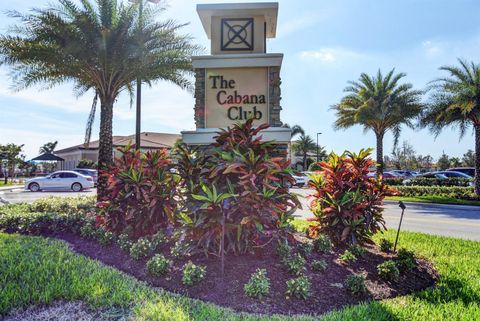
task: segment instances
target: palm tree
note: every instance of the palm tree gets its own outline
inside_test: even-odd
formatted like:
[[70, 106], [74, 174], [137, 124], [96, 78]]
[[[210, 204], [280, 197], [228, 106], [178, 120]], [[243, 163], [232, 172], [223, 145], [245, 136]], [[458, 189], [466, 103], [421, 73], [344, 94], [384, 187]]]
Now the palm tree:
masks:
[[294, 137], [298, 135], [304, 135], [305, 133], [304, 129], [299, 125], [295, 125], [291, 127], [290, 126], [288, 123], [284, 123], [282, 127], [291, 128], [291, 136], [290, 141], [288, 145], [288, 159], [291, 159], [292, 155], [291, 154], [292, 150], [292, 146], [291, 142]]
[[307, 153], [316, 149], [317, 146], [314, 141], [309, 135], [301, 134], [299, 140], [298, 140], [293, 144], [292, 148], [294, 152], [299, 154], [302, 155], [302, 159], [303, 169], [306, 170], [307, 168]]
[[447, 72], [448, 76], [444, 78], [440, 78], [432, 81], [430, 89], [431, 91], [428, 107], [423, 114], [420, 125], [429, 128], [431, 132], [438, 136], [442, 129], [450, 125], [458, 128], [460, 132], [460, 137], [464, 136], [470, 126], [473, 126], [475, 137], [475, 193], [480, 196], [480, 87], [480, 65], [473, 62], [469, 63], [463, 60], [458, 59], [460, 66], [444, 66], [439, 69]]
[[39, 152], [40, 154], [44, 154], [53, 153], [58, 143], [58, 141], [54, 141], [56, 142], [49, 142], [45, 144], [41, 147], [40, 146]]
[[424, 106], [420, 103], [422, 92], [417, 90], [413, 90], [410, 83], [399, 84], [399, 81], [407, 75], [403, 73], [394, 74], [394, 68], [383, 77], [380, 69], [375, 77], [362, 73], [358, 81], [350, 81], [348, 86], [343, 90], [349, 94], [342, 98], [341, 102], [332, 107], [336, 112], [337, 119], [335, 123], [335, 129], [342, 129], [348, 128], [354, 125], [362, 125], [365, 131], [372, 130], [376, 136], [376, 150], [377, 172], [383, 173], [383, 140], [384, 136], [387, 131], [392, 131], [394, 136], [394, 144], [396, 147], [401, 131], [401, 125], [404, 124], [411, 128], [415, 127], [412, 120], [416, 119]]
[[[91, 90], [100, 102], [99, 169], [104, 169], [112, 163], [112, 128], [113, 106], [120, 93], [125, 90], [133, 97], [133, 82], [139, 77], [149, 85], [156, 80], [166, 80], [185, 88], [189, 88], [190, 84], [186, 76], [190, 73], [191, 65], [190, 56], [199, 49], [190, 43], [190, 38], [178, 35], [178, 31], [182, 26], [170, 20], [162, 23], [154, 21], [154, 9], [146, 9], [139, 23], [137, 4], [125, 5], [114, 0], [81, 0], [79, 5], [71, 0], [59, 0], [59, 4], [45, 9], [37, 9], [26, 15], [11, 11], [10, 16], [21, 19], [22, 24], [13, 28], [14, 34], [0, 36], [0, 62], [12, 66], [12, 77], [18, 90], [40, 84], [45, 84], [49, 87], [68, 81], [74, 82], [76, 93], [81, 94]], [[99, 198], [103, 198], [106, 185], [106, 177], [101, 176], [98, 186]], [[93, 104], [88, 124], [92, 124], [92, 112], [95, 113], [95, 104]]]

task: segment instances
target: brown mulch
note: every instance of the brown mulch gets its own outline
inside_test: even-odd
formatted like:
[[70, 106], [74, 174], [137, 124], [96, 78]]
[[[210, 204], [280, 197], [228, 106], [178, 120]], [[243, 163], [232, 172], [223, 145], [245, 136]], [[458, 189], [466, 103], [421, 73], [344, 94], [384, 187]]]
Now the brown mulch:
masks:
[[[307, 264], [315, 259], [324, 259], [328, 264], [326, 272], [316, 272], [307, 267], [306, 275], [311, 279], [310, 297], [306, 300], [300, 300], [293, 298], [285, 299], [286, 281], [296, 276], [287, 271], [276, 254], [275, 246], [271, 246], [260, 253], [237, 256], [231, 255], [227, 256], [225, 262], [225, 279], [221, 278], [220, 261], [217, 257], [200, 255], [188, 258], [174, 259], [173, 269], [165, 277], [153, 277], [146, 271], [146, 260], [135, 261], [115, 244], [108, 246], [104, 246], [71, 233], [60, 233], [52, 236], [66, 241], [75, 252], [100, 261], [107, 265], [118, 269], [150, 284], [173, 292], [213, 303], [239, 311], [273, 314], [320, 314], [349, 305], [368, 300], [386, 299], [419, 291], [434, 285], [438, 275], [433, 266], [427, 260], [417, 259], [417, 268], [403, 273], [398, 282], [387, 283], [379, 278], [376, 271], [377, 265], [394, 256], [381, 252], [373, 245], [366, 245], [367, 253], [352, 264], [346, 265], [337, 259], [343, 251], [326, 254], [313, 253], [308, 257]], [[250, 298], [244, 294], [244, 284], [248, 282], [250, 275], [258, 268], [267, 269], [267, 275], [270, 279], [270, 295], [262, 300]], [[190, 287], [184, 286], [181, 281], [183, 265], [189, 260], [207, 267], [207, 277], [199, 283]], [[361, 296], [352, 296], [342, 285], [346, 277], [353, 273], [366, 273], [368, 293]], [[163, 255], [169, 257], [169, 247], [165, 246]]]

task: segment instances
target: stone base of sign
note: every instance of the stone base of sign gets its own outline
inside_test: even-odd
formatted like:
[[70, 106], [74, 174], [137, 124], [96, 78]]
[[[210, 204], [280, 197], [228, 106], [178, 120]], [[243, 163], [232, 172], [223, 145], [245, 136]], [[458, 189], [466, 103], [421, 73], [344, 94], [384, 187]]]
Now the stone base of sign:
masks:
[[[183, 142], [189, 145], [207, 145], [215, 142], [214, 138], [220, 130], [217, 128], [198, 128], [194, 131], [181, 131]], [[274, 141], [279, 144], [289, 144], [291, 137], [291, 129], [284, 127], [269, 127], [258, 134], [262, 136], [262, 140], [269, 141]]]

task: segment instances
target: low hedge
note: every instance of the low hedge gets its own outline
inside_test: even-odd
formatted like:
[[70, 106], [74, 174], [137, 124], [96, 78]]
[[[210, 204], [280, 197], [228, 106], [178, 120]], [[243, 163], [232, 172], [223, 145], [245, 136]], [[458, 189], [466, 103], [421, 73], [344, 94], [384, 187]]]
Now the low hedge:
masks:
[[65, 198], [51, 197], [37, 201], [32, 204], [11, 204], [0, 207], [0, 231], [11, 233], [17, 232], [27, 234], [36, 234], [46, 232], [55, 232], [68, 231], [77, 233], [86, 222], [94, 219], [94, 215], [89, 215], [90, 211], [95, 204], [95, 200], [93, 197]]
[[473, 187], [446, 186], [395, 186], [395, 189], [400, 192], [401, 196], [409, 197], [424, 196], [429, 196], [433, 195], [441, 197], [447, 197], [466, 200], [480, 200], [480, 199], [474, 192]]
[[473, 180], [466, 178], [453, 178], [455, 177], [445, 179], [417, 177], [418, 178], [411, 178], [407, 179], [401, 178], [389, 178], [384, 180], [387, 185], [394, 186], [403, 186], [401, 185], [408, 186], [452, 186], [469, 187]]

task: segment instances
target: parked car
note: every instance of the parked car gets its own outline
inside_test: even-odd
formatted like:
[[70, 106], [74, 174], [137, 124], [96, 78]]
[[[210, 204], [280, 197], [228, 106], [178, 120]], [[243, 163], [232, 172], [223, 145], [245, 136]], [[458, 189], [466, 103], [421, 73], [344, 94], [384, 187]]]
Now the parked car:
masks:
[[98, 177], [98, 171], [94, 169], [77, 168], [73, 170], [73, 171], [77, 172], [83, 175], [92, 177], [94, 182], [95, 186], [97, 185]]
[[[402, 177], [392, 171], [387, 171], [383, 173], [383, 177], [384, 179], [389, 178], [400, 178]], [[368, 173], [368, 177], [377, 177], [377, 172], [375, 171]]]
[[77, 172], [71, 171], [58, 171], [44, 177], [38, 177], [31, 179], [27, 180], [25, 184], [25, 188], [33, 192], [37, 192], [43, 190], [70, 190], [78, 192], [84, 189], [89, 189], [94, 187], [94, 182], [92, 177], [83, 175]]
[[[434, 172], [431, 172], [419, 175], [414, 178], [431, 178], [442, 179], [455, 178], [459, 178], [472, 179], [472, 177], [468, 175], [461, 172], [451, 171], [438, 171]], [[411, 181], [411, 179], [408, 179], [403, 181], [403, 185], [408, 185]]]
[[399, 176], [400, 177], [405, 178], [409, 178], [414, 177], [418, 175], [419, 174], [413, 171], [407, 170], [392, 170], [391, 172]]
[[451, 171], [460, 172], [470, 176], [473, 177], [475, 176], [475, 168], [473, 167], [457, 167], [453, 168], [450, 168], [445, 171]]
[[284, 183], [285, 187], [286, 187], [290, 188], [294, 186], [301, 188], [302, 187], [307, 183], [307, 179], [309, 179], [303, 173], [296, 172], [291, 174], [291, 176], [295, 179], [295, 183], [292, 185], [289, 181], [285, 181]]

